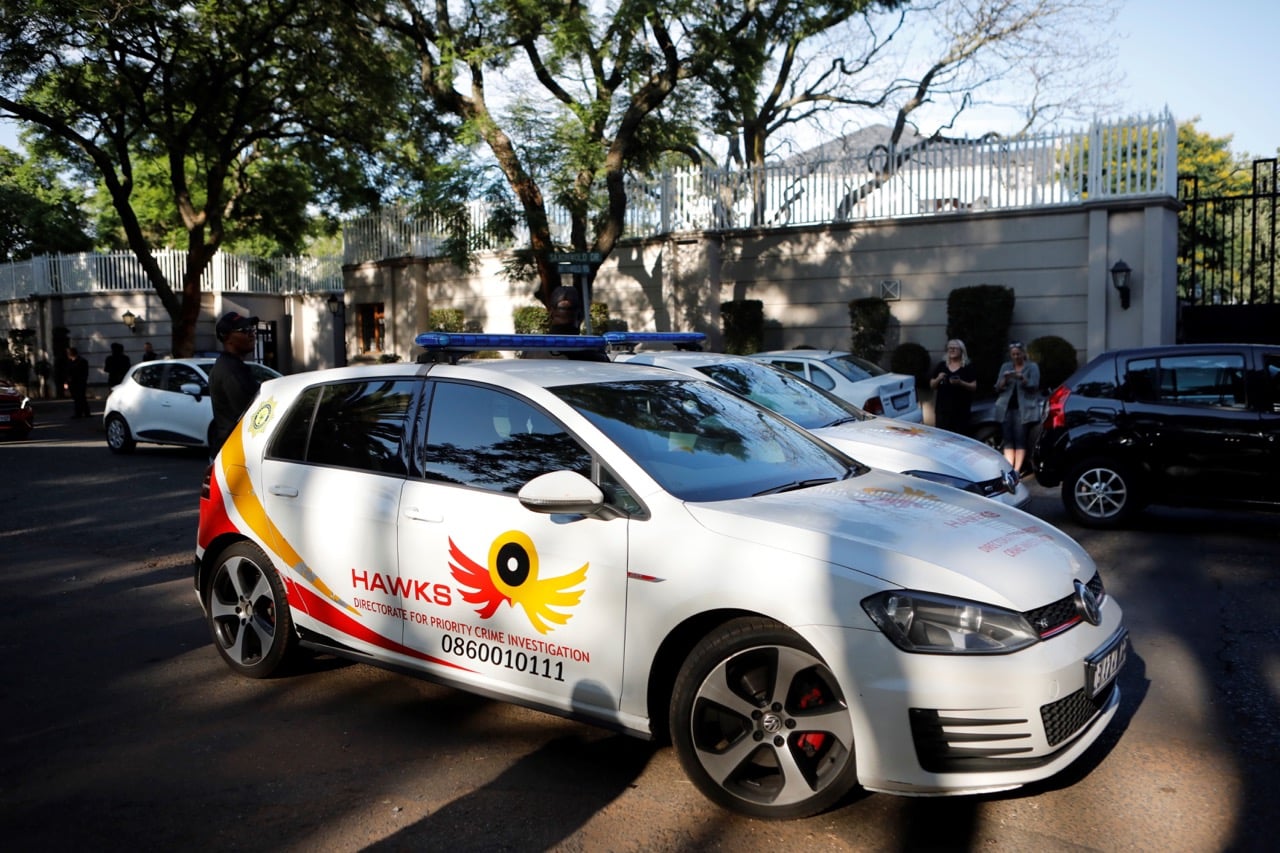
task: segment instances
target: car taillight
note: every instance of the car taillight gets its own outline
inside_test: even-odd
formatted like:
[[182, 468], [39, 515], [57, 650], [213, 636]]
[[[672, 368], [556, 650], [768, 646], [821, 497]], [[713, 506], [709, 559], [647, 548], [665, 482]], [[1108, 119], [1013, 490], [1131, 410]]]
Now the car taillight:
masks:
[[861, 407], [867, 412], [874, 415], [884, 415], [884, 409], [880, 398], [878, 396], [867, 399]]
[[1047, 413], [1044, 424], [1045, 428], [1062, 428], [1066, 426], [1065, 413], [1065, 403], [1071, 392], [1064, 384], [1054, 391], [1049, 400]]

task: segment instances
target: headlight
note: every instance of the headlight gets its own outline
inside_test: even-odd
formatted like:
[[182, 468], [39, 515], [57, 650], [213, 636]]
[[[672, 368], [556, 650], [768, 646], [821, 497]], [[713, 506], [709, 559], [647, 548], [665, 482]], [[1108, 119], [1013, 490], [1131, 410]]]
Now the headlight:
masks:
[[902, 650], [915, 653], [956, 654], [1001, 654], [1013, 652], [1038, 642], [1039, 637], [1022, 614], [987, 604], [946, 596], [909, 590], [897, 590], [875, 594], [863, 600], [862, 607], [887, 637]]
[[903, 472], [908, 475], [962, 490], [974, 491], [976, 484], [971, 480], [966, 479], [936, 472], [912, 470]]

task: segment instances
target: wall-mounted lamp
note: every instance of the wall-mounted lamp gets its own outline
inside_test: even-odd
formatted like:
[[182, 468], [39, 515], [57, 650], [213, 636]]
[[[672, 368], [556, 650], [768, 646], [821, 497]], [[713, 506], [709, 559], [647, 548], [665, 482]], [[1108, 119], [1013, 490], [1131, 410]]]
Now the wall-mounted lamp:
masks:
[[342, 299], [335, 294], [331, 294], [326, 301], [327, 307], [332, 316], [337, 316], [345, 307]]
[[131, 333], [136, 333], [139, 320], [131, 311], [126, 310], [122, 316], [122, 322], [124, 323]]
[[1131, 291], [1130, 286], [1130, 281], [1132, 270], [1123, 260], [1118, 260], [1110, 270], [1113, 286], [1119, 292], [1122, 309], [1127, 310], [1130, 306]]

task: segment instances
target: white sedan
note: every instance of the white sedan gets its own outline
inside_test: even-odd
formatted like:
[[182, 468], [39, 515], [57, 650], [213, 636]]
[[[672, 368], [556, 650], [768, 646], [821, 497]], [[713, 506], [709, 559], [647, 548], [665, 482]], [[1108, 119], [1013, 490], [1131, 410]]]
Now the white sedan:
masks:
[[618, 360], [673, 369], [688, 375], [710, 379], [786, 417], [867, 465], [907, 474], [979, 494], [1021, 509], [1030, 503], [1031, 493], [1002, 454], [979, 441], [928, 426], [875, 416], [780, 369], [742, 356], [696, 352], [653, 351], [617, 356]]
[[[115, 453], [130, 453], [139, 442], [197, 447], [209, 447], [208, 433], [212, 423], [212, 405], [208, 390], [208, 375], [216, 358], [200, 358], [153, 360], [139, 363], [130, 369], [122, 382], [113, 388], [105, 404], [103, 420], [108, 448]], [[259, 363], [249, 363], [250, 370], [259, 382], [278, 377], [280, 373]]]
[[[234, 671], [253, 678], [272, 675], [302, 646], [418, 675], [458, 688], [653, 738], [670, 738], [690, 779], [715, 803], [751, 816], [795, 818], [834, 806], [855, 786], [916, 796], [1003, 790], [1050, 777], [1071, 765], [1099, 739], [1120, 704], [1118, 677], [1129, 647], [1122, 612], [1086, 551], [1050, 524], [985, 498], [859, 464], [785, 419], [712, 383], [641, 365], [550, 359], [453, 359], [447, 352], [439, 363], [354, 366], [269, 380], [210, 468], [200, 501], [193, 584], [219, 654]], [[417, 341], [427, 348], [498, 348], [492, 337], [424, 334]], [[532, 336], [502, 336], [502, 345], [530, 351]]]
[[867, 360], [847, 352], [815, 349], [759, 352], [748, 357], [772, 364], [795, 374], [868, 412], [916, 423], [923, 423], [923, 414], [916, 392], [914, 378], [904, 374], [892, 373]]

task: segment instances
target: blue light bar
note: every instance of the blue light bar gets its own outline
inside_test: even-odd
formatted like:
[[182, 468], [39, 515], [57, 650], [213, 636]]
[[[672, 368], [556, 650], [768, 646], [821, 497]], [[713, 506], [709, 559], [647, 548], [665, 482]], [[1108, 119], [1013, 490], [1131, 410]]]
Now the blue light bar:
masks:
[[665, 343], [675, 345], [703, 344], [706, 339], [705, 333], [691, 332], [607, 332], [602, 336], [609, 345], [633, 345], [643, 343]]
[[498, 350], [532, 350], [539, 349], [562, 350], [600, 350], [605, 348], [606, 340], [600, 336], [460, 333], [426, 332], [418, 335], [415, 340], [417, 346], [430, 350], [475, 351]]

